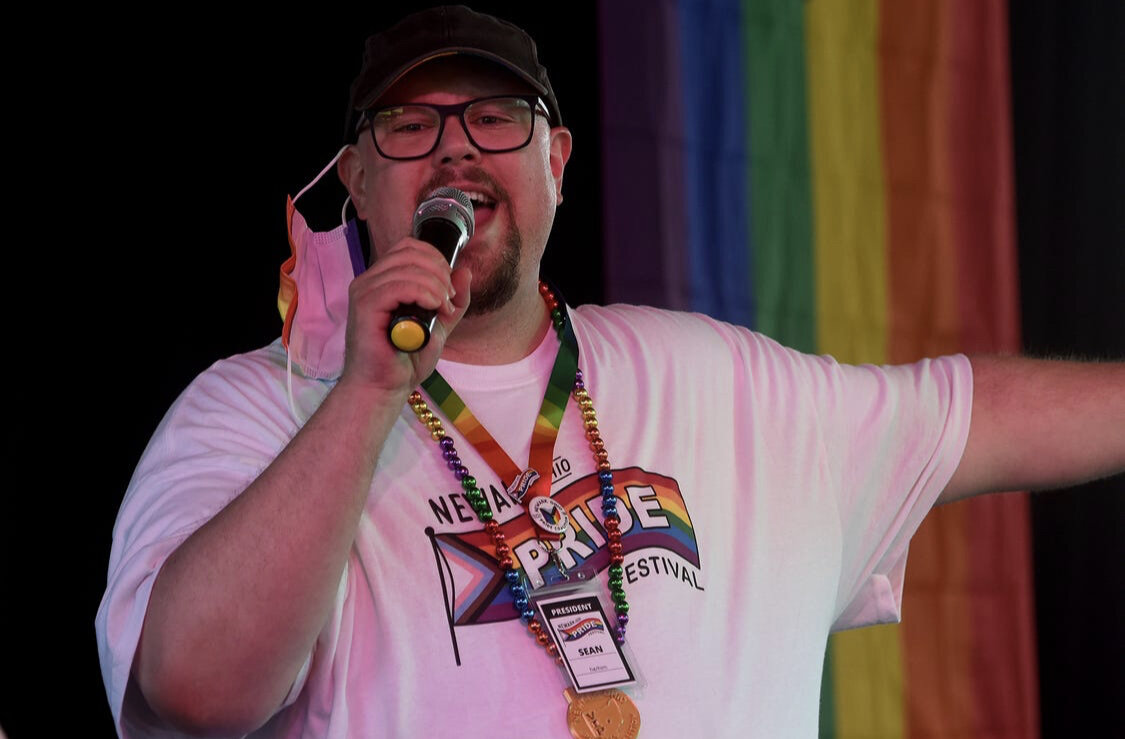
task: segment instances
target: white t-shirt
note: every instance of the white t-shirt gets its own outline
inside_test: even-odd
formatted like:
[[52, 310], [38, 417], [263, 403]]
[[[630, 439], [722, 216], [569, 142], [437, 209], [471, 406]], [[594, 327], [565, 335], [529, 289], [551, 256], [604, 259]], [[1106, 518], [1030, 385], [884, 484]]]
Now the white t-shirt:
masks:
[[[792, 351], [758, 334], [697, 315], [626, 306], [586, 307], [571, 311], [583, 369], [612, 465], [625, 544], [625, 588], [631, 608], [627, 639], [645, 685], [632, 693], [641, 713], [641, 737], [724, 736], [816, 736], [823, 655], [829, 630], [898, 620], [907, 543], [958, 464], [968, 432], [972, 387], [970, 363], [962, 355], [897, 367], [849, 366]], [[406, 407], [384, 447], [333, 613], [283, 709], [254, 736], [311, 737], [567, 735], [565, 677], [517, 619], [485, 535], [429, 435]], [[299, 429], [286, 401], [285, 352], [278, 343], [218, 363], [198, 377], [169, 410], [139, 464], [116, 523], [108, 587], [96, 620], [103, 672], [112, 709], [124, 736], [159, 735], [128, 677], [153, 580], [168, 553], [251, 482]], [[541, 346], [521, 362], [496, 368], [441, 363], [438, 368], [518, 466], [527, 463], [531, 432], [558, 344], [551, 331]], [[556, 443], [552, 495], [571, 512], [572, 527], [564, 540], [563, 563], [594, 562], [605, 594], [606, 560], [598, 482], [579, 416], [571, 400]], [[546, 560], [534, 547], [527, 515], [503, 499], [501, 482], [447, 421], [462, 459], [487, 495], [521, 566], [534, 569]], [[294, 395], [302, 419], [310, 416], [333, 384], [294, 376]]]

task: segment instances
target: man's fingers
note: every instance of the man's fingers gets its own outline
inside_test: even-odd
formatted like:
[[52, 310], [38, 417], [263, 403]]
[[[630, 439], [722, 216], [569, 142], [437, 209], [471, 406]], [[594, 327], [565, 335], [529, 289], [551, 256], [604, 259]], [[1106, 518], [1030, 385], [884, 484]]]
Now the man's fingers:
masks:
[[471, 273], [467, 267], [459, 267], [453, 271], [453, 280], [456, 290], [455, 296], [449, 301], [447, 305], [438, 315], [438, 324], [441, 328], [443, 335], [443, 339], [449, 335], [463, 316], [468, 307], [470, 299]]
[[451, 278], [451, 284], [453, 291], [451, 294], [452, 302], [455, 308], [462, 313], [468, 307], [470, 300], [470, 292], [472, 277], [470, 269], [466, 266], [459, 266], [452, 271]]
[[436, 248], [429, 244], [415, 239], [404, 239], [378, 258], [367, 272], [378, 274], [406, 264], [412, 264], [431, 271], [435, 274], [442, 275], [448, 281], [450, 270], [450, 266], [444, 257]]
[[369, 272], [356, 279], [351, 286], [351, 298], [370, 309], [389, 311], [401, 304], [413, 303], [427, 309], [440, 310], [452, 296], [453, 286], [448, 276], [440, 273], [436, 274], [430, 266], [407, 261], [401, 264], [386, 266], [379, 272]]

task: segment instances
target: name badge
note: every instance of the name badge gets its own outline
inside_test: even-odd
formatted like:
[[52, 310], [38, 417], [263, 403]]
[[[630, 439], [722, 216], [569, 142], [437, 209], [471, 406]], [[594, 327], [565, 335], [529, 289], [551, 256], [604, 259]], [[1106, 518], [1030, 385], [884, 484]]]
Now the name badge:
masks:
[[598, 593], [587, 591], [578, 593], [572, 592], [562, 595], [538, 597], [535, 602], [541, 621], [546, 627], [562, 658], [565, 669], [577, 693], [631, 685], [637, 682], [637, 677], [624, 652], [613, 638], [612, 627]]

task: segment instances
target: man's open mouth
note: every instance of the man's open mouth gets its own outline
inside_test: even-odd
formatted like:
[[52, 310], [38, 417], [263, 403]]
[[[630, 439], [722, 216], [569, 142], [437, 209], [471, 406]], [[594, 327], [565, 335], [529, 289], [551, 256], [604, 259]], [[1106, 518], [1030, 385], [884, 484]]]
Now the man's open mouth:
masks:
[[496, 204], [496, 200], [483, 192], [470, 190], [463, 191], [469, 198], [473, 205], [474, 213], [480, 210], [487, 210], [490, 212], [495, 209]]

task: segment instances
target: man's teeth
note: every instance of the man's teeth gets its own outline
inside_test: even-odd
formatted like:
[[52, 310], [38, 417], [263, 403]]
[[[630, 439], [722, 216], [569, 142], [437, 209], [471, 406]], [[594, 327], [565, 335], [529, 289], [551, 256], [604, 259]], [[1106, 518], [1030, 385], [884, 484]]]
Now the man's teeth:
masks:
[[474, 207], [492, 207], [495, 205], [495, 201], [491, 198], [483, 193], [470, 191], [465, 191], [465, 193], [473, 204]]

